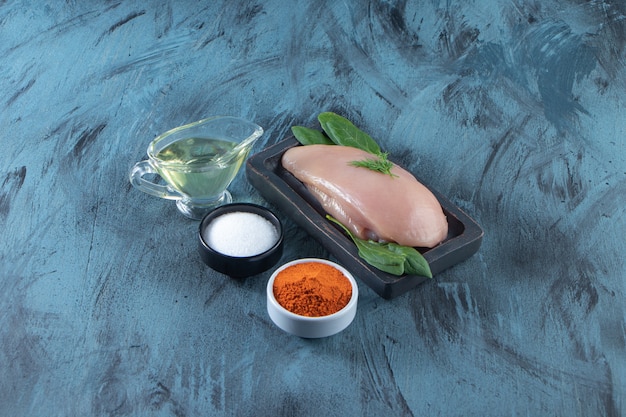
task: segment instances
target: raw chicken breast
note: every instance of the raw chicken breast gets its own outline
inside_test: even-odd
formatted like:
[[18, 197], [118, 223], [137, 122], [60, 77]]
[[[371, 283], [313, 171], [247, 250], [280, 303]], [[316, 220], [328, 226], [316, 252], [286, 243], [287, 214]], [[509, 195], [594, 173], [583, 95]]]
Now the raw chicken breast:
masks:
[[378, 241], [395, 242], [403, 246], [424, 247], [434, 247], [447, 237], [448, 224], [440, 204], [434, 195], [409, 172], [396, 165], [391, 170], [395, 177], [365, 168], [350, 165], [351, 161], [373, 158], [375, 156], [356, 148], [334, 145], [309, 145], [293, 147], [286, 151], [282, 158], [282, 166], [307, 186], [329, 214], [338, 220], [359, 238]]

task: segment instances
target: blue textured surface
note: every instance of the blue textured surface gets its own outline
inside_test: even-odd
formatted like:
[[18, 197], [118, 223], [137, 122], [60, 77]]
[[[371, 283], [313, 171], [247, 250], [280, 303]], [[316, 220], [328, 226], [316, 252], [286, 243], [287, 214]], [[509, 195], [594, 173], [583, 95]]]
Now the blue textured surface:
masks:
[[[0, 141], [0, 226], [0, 416], [169, 415], [353, 415], [616, 416], [626, 414], [626, 215], [626, 6], [623, 1], [545, 1], [289, 2], [270, 0], [256, 3], [244, 1], [0, 2]], [[205, 268], [196, 252], [196, 223], [181, 217], [172, 203], [132, 190], [127, 178], [129, 168], [144, 156], [149, 140], [167, 129], [214, 114], [240, 115], [261, 124], [267, 130], [254, 151], [281, 140], [293, 124], [311, 124], [324, 109], [342, 113], [371, 134], [404, 164], [475, 218], [487, 233], [479, 253], [404, 296], [386, 302], [363, 285], [356, 322], [339, 335], [318, 341], [291, 337], [272, 325], [265, 310], [265, 284], [270, 272], [239, 283]], [[287, 218], [284, 260], [328, 254]], [[266, 204], [241, 173], [230, 188], [236, 200]]]

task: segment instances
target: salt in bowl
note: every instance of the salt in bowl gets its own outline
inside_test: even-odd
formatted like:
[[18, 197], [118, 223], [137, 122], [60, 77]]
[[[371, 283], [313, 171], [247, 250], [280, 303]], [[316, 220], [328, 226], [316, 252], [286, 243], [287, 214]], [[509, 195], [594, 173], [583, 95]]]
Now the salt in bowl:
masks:
[[282, 225], [278, 217], [267, 208], [251, 203], [233, 203], [218, 207], [207, 214], [200, 223], [198, 249], [203, 262], [213, 269], [234, 278], [242, 278], [258, 274], [269, 269], [275, 265], [282, 256], [283, 246], [283, 232]]
[[[310, 258], [305, 258], [289, 262], [283, 265], [272, 273], [267, 285], [267, 310], [271, 319], [278, 327], [284, 331], [303, 338], [321, 338], [330, 336], [339, 333], [350, 325], [356, 315], [358, 296], [358, 286], [352, 275], [343, 267], [333, 262], [324, 259]], [[274, 292], [274, 284], [276, 279], [282, 271], [294, 265], [310, 262], [319, 263], [331, 266], [341, 272], [344, 277], [348, 280], [351, 286], [352, 294], [346, 305], [338, 311], [332, 314], [321, 316], [313, 317], [297, 314], [289, 310], [279, 303]]]

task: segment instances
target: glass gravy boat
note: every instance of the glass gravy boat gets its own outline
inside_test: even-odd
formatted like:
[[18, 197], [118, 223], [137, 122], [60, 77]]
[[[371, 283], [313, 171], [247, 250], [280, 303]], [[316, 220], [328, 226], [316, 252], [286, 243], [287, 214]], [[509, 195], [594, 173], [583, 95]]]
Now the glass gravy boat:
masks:
[[[175, 200], [179, 211], [184, 215], [193, 219], [200, 219], [214, 207], [232, 202], [232, 197], [227, 188], [235, 177], [256, 141], [263, 133], [263, 129], [254, 123], [233, 116], [216, 116], [175, 128], [160, 135], [151, 142], [147, 149], [148, 159], [136, 163], [129, 172], [129, 180], [134, 187], [148, 194], [166, 199]], [[149, 174], [157, 175], [165, 181], [166, 186], [143, 177]]]

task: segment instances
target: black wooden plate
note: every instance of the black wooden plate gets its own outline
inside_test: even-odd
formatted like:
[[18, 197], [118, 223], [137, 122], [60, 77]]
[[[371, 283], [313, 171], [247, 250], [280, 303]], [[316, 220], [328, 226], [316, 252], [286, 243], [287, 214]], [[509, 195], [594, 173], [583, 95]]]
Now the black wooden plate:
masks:
[[[291, 147], [300, 146], [295, 138], [289, 138], [265, 149], [249, 158], [246, 164], [246, 172], [248, 179], [264, 198], [275, 205], [321, 243], [343, 266], [382, 297], [390, 299], [406, 292], [429, 279], [421, 276], [409, 275], [397, 276], [383, 272], [369, 265], [358, 256], [358, 250], [350, 238], [335, 225], [326, 219], [324, 210], [302, 183], [282, 167], [281, 158], [284, 152]], [[461, 210], [436, 191], [429, 187], [441, 204], [448, 221], [449, 227], [448, 237], [441, 244], [434, 248], [418, 248], [427, 260], [434, 275], [468, 258], [478, 251], [483, 237], [483, 231], [477, 223]]]

